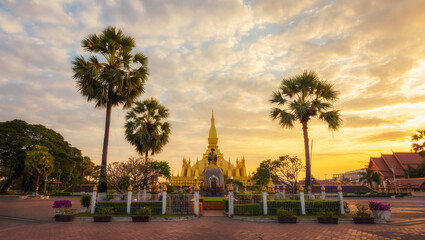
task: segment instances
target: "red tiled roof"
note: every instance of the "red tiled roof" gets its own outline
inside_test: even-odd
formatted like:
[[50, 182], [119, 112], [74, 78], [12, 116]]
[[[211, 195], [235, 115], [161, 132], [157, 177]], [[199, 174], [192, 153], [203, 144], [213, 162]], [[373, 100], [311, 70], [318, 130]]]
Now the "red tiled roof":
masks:
[[409, 179], [396, 179], [397, 183], [397, 185], [402, 187], [403, 188], [407, 188], [409, 186], [409, 182], [412, 188], [417, 188], [421, 187], [421, 183], [423, 188], [424, 186], [425, 188], [424, 182], [425, 184], [425, 178], [411, 178]]
[[384, 177], [385, 178], [393, 178], [392, 172], [386, 164], [382, 158], [375, 158], [371, 157], [370, 159], [369, 168], [373, 169], [381, 173]]
[[382, 158], [385, 162], [389, 169], [392, 171], [393, 167], [394, 169], [394, 173], [397, 179], [399, 177], [404, 177], [405, 173], [404, 174], [403, 168], [400, 163], [394, 156], [395, 155], [386, 155], [382, 154], [381, 156]]
[[421, 156], [417, 153], [409, 152], [394, 152], [393, 154], [398, 161], [400, 162], [403, 167], [407, 169], [409, 165], [416, 168], [423, 160]]

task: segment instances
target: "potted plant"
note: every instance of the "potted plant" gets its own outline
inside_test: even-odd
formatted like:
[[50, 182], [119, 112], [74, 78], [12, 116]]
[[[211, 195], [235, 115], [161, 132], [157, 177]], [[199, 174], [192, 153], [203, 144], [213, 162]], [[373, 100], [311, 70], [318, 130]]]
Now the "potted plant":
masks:
[[139, 208], [135, 213], [136, 214], [131, 216], [133, 222], [149, 222], [151, 214], [151, 208], [147, 207], [141, 207], [143, 208]]
[[295, 214], [292, 210], [286, 210], [282, 208], [278, 209], [277, 210], [278, 222], [281, 223], [295, 223], [297, 222], [297, 218]]
[[325, 212], [321, 211], [323, 212], [318, 212], [318, 218], [317, 216], [318, 223], [323, 224], [336, 224], [338, 223], [338, 219], [337, 214], [336, 212], [330, 211]]
[[28, 197], [29, 196], [25, 193], [20, 193], [19, 195], [19, 199], [27, 199]]
[[46, 190], [44, 195], [44, 199], [49, 199], [50, 195], [50, 193]]
[[355, 224], [373, 224], [374, 222], [374, 218], [369, 216], [371, 214], [366, 212], [368, 208], [367, 207], [366, 205], [356, 204], [357, 211], [353, 218], [353, 220]]
[[82, 194], [80, 201], [81, 205], [83, 206], [81, 210], [81, 212], [87, 212], [88, 209], [91, 203], [91, 195], [89, 194]]
[[65, 222], [69, 222], [73, 220], [74, 218], [73, 214], [75, 210], [70, 208], [73, 206], [70, 200], [58, 200], [54, 202], [52, 208], [54, 208], [55, 214], [55, 221]]
[[94, 222], [109, 222], [111, 221], [112, 215], [114, 212], [112, 207], [104, 207], [106, 208], [102, 208], [99, 210], [99, 214], [93, 216]]
[[391, 215], [390, 204], [385, 204], [381, 202], [377, 201], [369, 201], [369, 208], [372, 212], [374, 216], [374, 218], [378, 220], [378, 221], [382, 221], [389, 222], [390, 220]]

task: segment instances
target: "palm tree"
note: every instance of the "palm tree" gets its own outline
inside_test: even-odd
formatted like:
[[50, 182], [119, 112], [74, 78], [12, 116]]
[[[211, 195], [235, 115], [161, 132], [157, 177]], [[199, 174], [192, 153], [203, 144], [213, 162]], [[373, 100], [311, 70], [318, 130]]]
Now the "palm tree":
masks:
[[144, 92], [144, 86], [148, 76], [147, 59], [142, 53], [137, 53], [133, 55], [131, 52], [135, 46], [135, 42], [132, 37], [124, 35], [121, 30], [111, 27], [106, 27], [99, 35], [91, 34], [81, 42], [83, 49], [92, 54], [87, 60], [82, 56], [76, 57], [72, 63], [74, 73], [73, 78], [77, 80], [77, 86], [80, 93], [87, 98], [87, 101], [94, 101], [97, 108], [106, 108], [106, 116], [101, 168], [99, 183], [99, 192], [106, 192], [107, 189], [106, 176], [107, 155], [111, 114], [111, 108], [122, 104], [124, 109], [130, 108], [138, 96]]
[[135, 106], [126, 116], [125, 132], [126, 136], [126, 140], [136, 147], [136, 151], [145, 156], [145, 160], [147, 163], [149, 153], [153, 155], [160, 152], [164, 146], [169, 142], [170, 124], [164, 121], [169, 115], [168, 110], [163, 106], [153, 97], [142, 102], [136, 102]]
[[361, 178], [358, 180], [361, 182], [367, 182], [372, 190], [373, 187], [373, 183], [375, 183], [378, 185], [382, 184], [380, 183], [382, 182], [380, 173], [377, 172], [372, 169], [366, 167], [365, 172], [361, 172]]
[[336, 130], [340, 127], [342, 120], [339, 110], [332, 110], [332, 104], [338, 97], [338, 92], [333, 89], [333, 85], [323, 80], [320, 80], [315, 72], [311, 71], [306, 71], [296, 76], [283, 79], [278, 91], [273, 93], [270, 103], [278, 105], [271, 109], [271, 116], [273, 120], [278, 119], [280, 125], [284, 128], [293, 128], [296, 121], [299, 121], [302, 125], [304, 139], [306, 166], [306, 177], [305, 186], [311, 186], [311, 166], [309, 149], [308, 126], [308, 121], [313, 117], [317, 117], [326, 123], [330, 130]]

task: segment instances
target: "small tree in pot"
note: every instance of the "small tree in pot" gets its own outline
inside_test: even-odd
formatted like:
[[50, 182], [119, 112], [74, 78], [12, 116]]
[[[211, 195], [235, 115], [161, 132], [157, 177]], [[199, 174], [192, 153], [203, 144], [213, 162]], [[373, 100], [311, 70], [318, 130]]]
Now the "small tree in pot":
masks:
[[373, 224], [374, 222], [374, 218], [369, 216], [371, 214], [366, 212], [368, 208], [367, 206], [359, 204], [356, 204], [357, 211], [353, 218], [353, 220], [355, 224]]
[[338, 220], [337, 213], [332, 211], [327, 211], [329, 212], [318, 212], [318, 218], [317, 216], [318, 223], [323, 224], [337, 224], [338, 222]]
[[83, 206], [81, 212], [86, 212], [88, 209], [91, 203], [91, 198], [93, 197], [89, 194], [83, 194], [81, 197], [80, 201], [82, 206]]
[[113, 214], [114, 213], [113, 208], [109, 207], [104, 207], [106, 208], [101, 208], [98, 215], [93, 216], [94, 222], [110, 222]]
[[151, 214], [151, 208], [147, 207], [142, 207], [144, 208], [139, 208], [132, 217], [133, 222], [149, 222]]
[[282, 208], [278, 209], [277, 210], [278, 222], [281, 223], [295, 223], [297, 222], [297, 218], [295, 213], [291, 210], [286, 210]]

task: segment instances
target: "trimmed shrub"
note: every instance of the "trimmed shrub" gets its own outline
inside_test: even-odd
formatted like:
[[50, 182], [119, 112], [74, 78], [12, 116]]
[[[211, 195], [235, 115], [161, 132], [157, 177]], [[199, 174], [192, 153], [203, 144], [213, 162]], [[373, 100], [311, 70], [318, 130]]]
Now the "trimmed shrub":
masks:
[[81, 197], [80, 201], [82, 206], [88, 208], [90, 206], [92, 197], [90, 194], [83, 194]]
[[[109, 207], [113, 208], [114, 214], [119, 215], [127, 214], [127, 202], [125, 201], [99, 201], [98, 203], [97, 201], [95, 213], [99, 213], [100, 209], [104, 208]], [[154, 215], [158, 215], [162, 214], [162, 202], [160, 201], [139, 201], [135, 202], [132, 202], [131, 205], [131, 211], [130, 209], [131, 214], [135, 214], [135, 212], [139, 209], [143, 207], [147, 207], [151, 208], [153, 216]]]
[[235, 204], [234, 207], [234, 214], [237, 215], [253, 216], [257, 216], [262, 215], [262, 208], [260, 204]]
[[[336, 201], [320, 200], [316, 200], [310, 199], [312, 200], [306, 200], [305, 203], [306, 215], [314, 215], [321, 211], [339, 211], [339, 203]], [[277, 215], [277, 209], [281, 209], [290, 210], [299, 215], [301, 214], [301, 204], [299, 200], [276, 200], [274, 201], [268, 201], [267, 203], [268, 211], [268, 215]]]

